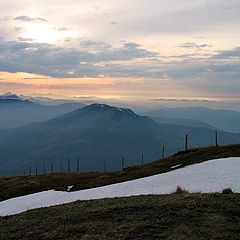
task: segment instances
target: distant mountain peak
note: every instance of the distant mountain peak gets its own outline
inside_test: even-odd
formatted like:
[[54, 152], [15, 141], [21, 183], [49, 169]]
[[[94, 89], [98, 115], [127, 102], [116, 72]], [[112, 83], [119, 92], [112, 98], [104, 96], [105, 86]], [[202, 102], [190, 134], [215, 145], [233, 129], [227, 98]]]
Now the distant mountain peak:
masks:
[[34, 103], [30, 102], [32, 101], [26, 100], [11, 92], [7, 92], [7, 93], [0, 95], [0, 103], [5, 105], [6, 104], [17, 104], [17, 106], [27, 105], [31, 105]]
[[129, 117], [132, 118], [136, 118], [139, 116], [130, 109], [126, 108], [122, 108], [106, 105], [108, 104], [93, 103], [95, 104], [92, 104], [83, 108], [84, 110], [89, 111], [95, 111], [104, 112], [102, 111], [117, 112], [124, 114]]
[[1, 95], [0, 96], [1, 99], [21, 99], [19, 96], [11, 92], [6, 92], [8, 93], [5, 93]]

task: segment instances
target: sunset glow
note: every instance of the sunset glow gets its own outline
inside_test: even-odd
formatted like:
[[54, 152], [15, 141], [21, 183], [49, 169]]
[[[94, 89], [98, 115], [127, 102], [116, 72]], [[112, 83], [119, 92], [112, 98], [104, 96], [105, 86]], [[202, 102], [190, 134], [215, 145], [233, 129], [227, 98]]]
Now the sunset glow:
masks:
[[173, 1], [167, 5], [165, 1], [138, 1], [115, 3], [111, 1], [73, 1], [71, 5], [65, 0], [58, 2], [58, 6], [45, 0], [32, 2], [24, 0], [25, 4], [21, 5], [16, 1], [13, 0], [0, 4], [1, 13], [0, 24], [1, 33], [0, 80], [0, 93], [11, 91], [30, 94], [53, 94], [71, 97], [76, 96], [92, 96], [108, 98], [141, 99], [147, 100], [154, 98], [181, 99], [212, 99], [222, 101], [239, 100], [239, 65], [240, 61], [238, 39], [240, 39], [239, 26], [239, 5], [237, 1], [215, 1], [208, 2], [199, 0], [189, 1]]

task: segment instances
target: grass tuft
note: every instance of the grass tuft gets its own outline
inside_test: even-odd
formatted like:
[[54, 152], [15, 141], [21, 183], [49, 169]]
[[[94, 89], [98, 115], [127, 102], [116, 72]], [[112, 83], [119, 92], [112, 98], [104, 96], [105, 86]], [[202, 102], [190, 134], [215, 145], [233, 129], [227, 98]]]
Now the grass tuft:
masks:
[[226, 188], [222, 190], [222, 194], [233, 194], [233, 192], [231, 188]]
[[177, 186], [175, 192], [172, 193], [175, 194], [189, 194], [189, 191], [188, 191], [180, 186]]

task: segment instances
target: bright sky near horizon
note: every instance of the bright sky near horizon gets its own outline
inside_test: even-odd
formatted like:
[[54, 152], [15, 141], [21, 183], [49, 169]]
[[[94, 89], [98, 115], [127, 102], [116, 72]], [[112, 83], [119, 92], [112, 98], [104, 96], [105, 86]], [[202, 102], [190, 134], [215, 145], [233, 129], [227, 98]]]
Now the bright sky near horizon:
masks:
[[26, 94], [50, 94], [66, 96], [92, 96], [106, 98], [127, 99], [132, 100], [141, 98], [146, 100], [160, 98], [222, 100], [231, 100], [240, 101], [239, 93], [240, 89], [240, 0], [124, 0], [120, 1], [108, 0], [10, 0], [0, 2], [0, 93], [11, 91]]

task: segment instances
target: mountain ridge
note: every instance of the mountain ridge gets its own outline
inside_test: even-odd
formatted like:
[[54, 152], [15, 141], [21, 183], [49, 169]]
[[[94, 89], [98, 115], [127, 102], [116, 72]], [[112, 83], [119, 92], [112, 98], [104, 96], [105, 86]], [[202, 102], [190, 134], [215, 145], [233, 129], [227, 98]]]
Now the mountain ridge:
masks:
[[[10, 169], [14, 165], [15, 169], [22, 170], [28, 168], [37, 164], [41, 165], [44, 161], [49, 164], [53, 162], [57, 169], [60, 161], [66, 162], [67, 158], [74, 159], [80, 158], [83, 170], [96, 170], [102, 169], [104, 159], [108, 160], [109, 169], [116, 170], [121, 166], [121, 158], [124, 157], [127, 166], [133, 165], [139, 162], [143, 153], [146, 163], [160, 157], [162, 153], [162, 144], [166, 146], [165, 155], [170, 155], [183, 149], [184, 144], [185, 134], [189, 133], [189, 147], [205, 146], [214, 144], [215, 138], [215, 130], [206, 128], [198, 128], [169, 124], [160, 124], [148, 117], [144, 116], [140, 116], [128, 109], [99, 104], [92, 104], [92, 105], [82, 108], [76, 110], [59, 117], [41, 123], [37, 123], [10, 130], [0, 131], [0, 158], [3, 169], [0, 172], [15, 173]], [[240, 134], [233, 134], [219, 131], [219, 140], [220, 144], [240, 143]], [[2, 159], [7, 159], [6, 163]]]

